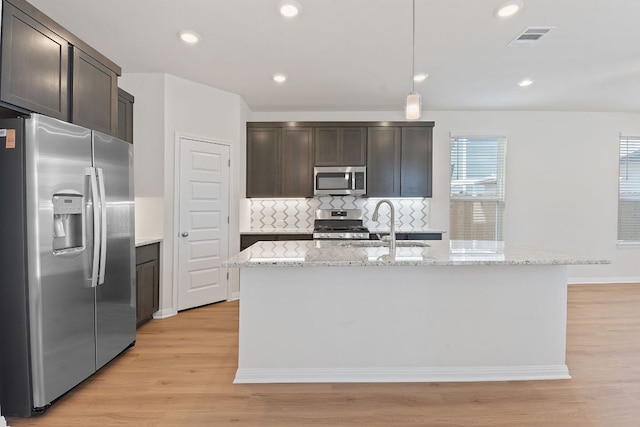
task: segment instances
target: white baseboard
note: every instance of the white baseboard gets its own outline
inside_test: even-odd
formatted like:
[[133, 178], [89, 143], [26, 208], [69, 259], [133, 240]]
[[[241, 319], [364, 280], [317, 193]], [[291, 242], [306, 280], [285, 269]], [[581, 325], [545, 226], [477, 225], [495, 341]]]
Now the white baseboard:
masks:
[[239, 300], [240, 298], [240, 292], [234, 292], [228, 300], [228, 301], [232, 301]]
[[156, 319], [162, 319], [170, 317], [177, 315], [177, 311], [171, 308], [167, 308], [169, 309], [164, 309], [160, 310], [153, 314], [153, 318]]
[[598, 277], [576, 278], [568, 277], [568, 285], [577, 284], [619, 284], [636, 283], [640, 284], [640, 277], [626, 276], [621, 277]]
[[352, 369], [345, 368], [271, 369], [266, 368], [256, 369], [239, 368], [236, 373], [234, 384], [249, 383], [332, 383], [355, 382], [468, 382], [491, 381], [536, 380], [571, 379], [567, 365], [545, 365], [541, 366], [470, 367], [454, 368], [374, 368]]

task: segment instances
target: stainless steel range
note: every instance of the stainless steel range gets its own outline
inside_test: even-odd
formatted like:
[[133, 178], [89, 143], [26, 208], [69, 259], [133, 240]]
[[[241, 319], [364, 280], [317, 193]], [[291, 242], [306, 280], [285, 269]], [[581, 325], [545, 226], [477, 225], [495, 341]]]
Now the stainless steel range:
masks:
[[317, 209], [315, 215], [313, 237], [315, 239], [333, 240], [356, 239], [369, 239], [369, 231], [363, 224], [363, 217], [361, 209]]

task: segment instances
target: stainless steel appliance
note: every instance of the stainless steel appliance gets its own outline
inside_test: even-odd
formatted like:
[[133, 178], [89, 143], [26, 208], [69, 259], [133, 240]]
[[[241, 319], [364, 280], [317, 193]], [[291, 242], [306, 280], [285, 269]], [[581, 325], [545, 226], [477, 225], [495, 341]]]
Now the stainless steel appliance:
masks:
[[314, 195], [362, 195], [366, 194], [366, 166], [353, 166], [349, 167], [343, 166], [338, 167], [314, 167]]
[[369, 239], [369, 231], [363, 224], [363, 219], [362, 210], [358, 209], [320, 209], [315, 211], [313, 238], [319, 240], [324, 240]]
[[132, 160], [132, 146], [116, 138], [40, 115], [30, 117], [0, 120], [0, 234], [0, 392], [0, 406], [5, 415], [27, 416], [42, 412], [56, 399], [91, 375], [135, 342], [134, 212]]

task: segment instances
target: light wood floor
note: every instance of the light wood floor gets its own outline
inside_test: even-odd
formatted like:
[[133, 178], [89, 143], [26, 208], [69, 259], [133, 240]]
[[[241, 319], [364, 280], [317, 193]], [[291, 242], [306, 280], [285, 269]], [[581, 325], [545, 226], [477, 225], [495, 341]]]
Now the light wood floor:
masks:
[[221, 303], [181, 313], [173, 318], [151, 321], [139, 329], [137, 345], [59, 401], [42, 417], [30, 419], [8, 419], [10, 427], [36, 426], [59, 427], [142, 426], [342, 426], [481, 426], [504, 427], [555, 426], [584, 427], [594, 426], [613, 427], [640, 426], [640, 284], [634, 285], [570, 285], [567, 362], [574, 379], [554, 381], [468, 383], [232, 385], [237, 357], [238, 303]]

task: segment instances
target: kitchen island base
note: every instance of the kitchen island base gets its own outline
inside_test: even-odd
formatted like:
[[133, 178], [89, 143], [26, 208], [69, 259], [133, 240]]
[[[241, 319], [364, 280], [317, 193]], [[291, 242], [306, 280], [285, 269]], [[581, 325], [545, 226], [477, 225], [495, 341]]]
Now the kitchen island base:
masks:
[[365, 382], [426, 382], [570, 379], [565, 359], [567, 293], [567, 265], [534, 265], [396, 266], [297, 267], [259, 266], [240, 269], [241, 282], [239, 361], [234, 383]]

